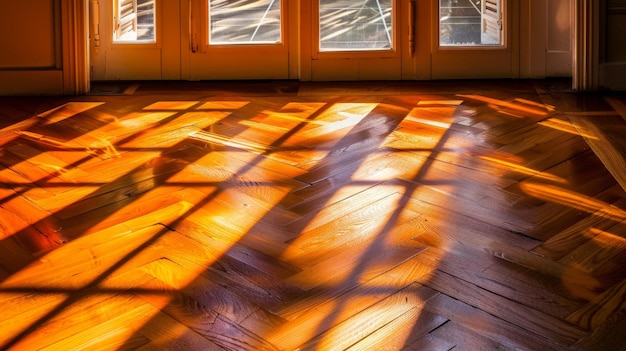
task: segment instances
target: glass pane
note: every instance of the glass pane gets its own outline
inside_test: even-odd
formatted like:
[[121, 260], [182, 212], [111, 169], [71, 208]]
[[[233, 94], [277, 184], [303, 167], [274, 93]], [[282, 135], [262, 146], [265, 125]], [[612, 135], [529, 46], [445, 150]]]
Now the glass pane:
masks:
[[377, 50], [392, 49], [392, 37], [393, 33], [392, 22], [392, 0], [363, 0], [359, 1], [347, 0], [319, 0], [320, 22], [320, 51], [370, 50]]
[[116, 7], [115, 11], [116, 15], [115, 22], [114, 41], [119, 42], [127, 42], [131, 41], [142, 42], [155, 42], [155, 0], [119, 0], [114, 2]]
[[440, 0], [439, 5], [440, 23], [440, 46], [485, 46], [502, 45], [502, 31], [501, 0]]
[[210, 44], [248, 44], [281, 43], [281, 0], [209, 0], [209, 40]]

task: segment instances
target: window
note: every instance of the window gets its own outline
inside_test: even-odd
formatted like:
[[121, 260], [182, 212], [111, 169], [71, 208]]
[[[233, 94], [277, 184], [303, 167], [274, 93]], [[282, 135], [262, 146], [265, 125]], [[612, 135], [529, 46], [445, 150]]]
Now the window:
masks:
[[281, 43], [282, 39], [281, 34], [281, 0], [208, 0], [209, 6], [209, 44], [274, 44]]
[[503, 27], [502, 4], [502, 0], [439, 0], [439, 12], [440, 16], [439, 25], [439, 40], [440, 46], [503, 46]]
[[154, 42], [156, 37], [155, 30], [155, 0], [114, 0], [114, 42]]
[[391, 50], [393, 46], [392, 0], [363, 0], [359, 1], [343, 0], [319, 0], [319, 33], [320, 51], [373, 50]]

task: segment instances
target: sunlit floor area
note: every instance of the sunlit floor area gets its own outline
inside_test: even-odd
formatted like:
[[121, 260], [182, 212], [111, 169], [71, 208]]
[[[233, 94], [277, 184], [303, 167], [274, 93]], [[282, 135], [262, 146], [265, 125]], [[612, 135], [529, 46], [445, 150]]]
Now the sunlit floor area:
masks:
[[0, 350], [625, 350], [626, 337], [626, 94], [577, 94], [568, 90], [569, 81], [476, 81], [337, 83], [263, 82], [136, 82], [95, 85], [91, 95], [76, 97], [0, 97]]

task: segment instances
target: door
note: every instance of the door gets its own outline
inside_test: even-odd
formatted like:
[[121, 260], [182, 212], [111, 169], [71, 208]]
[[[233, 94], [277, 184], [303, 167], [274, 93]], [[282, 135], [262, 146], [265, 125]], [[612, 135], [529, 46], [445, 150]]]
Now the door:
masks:
[[299, 79], [304, 81], [355, 80], [409, 80], [467, 78], [519, 78], [519, 0], [221, 0], [90, 0], [92, 11], [91, 59], [93, 80], [172, 79], [195, 80], [248, 79]]
[[415, 80], [473, 78], [510, 78], [519, 77], [519, 48], [518, 32], [519, 20], [519, 0], [338, 0], [303, 0], [302, 20], [311, 14], [310, 38], [302, 38], [302, 79], [307, 80]]
[[436, 19], [432, 25], [418, 23], [418, 30], [426, 31], [425, 26], [430, 27], [431, 36], [430, 55], [430, 79], [487, 78], [519, 78], [519, 0], [432, 0], [424, 3], [430, 3], [431, 7], [430, 11], [432, 18]]
[[87, 8], [81, 1], [34, 0], [30, 1], [0, 1], [0, 11], [3, 15], [0, 27], [0, 95], [41, 95], [82, 94], [88, 90], [88, 78], [85, 61], [87, 49], [86, 43], [85, 16], [70, 17], [74, 14], [84, 14]]
[[179, 0], [90, 0], [91, 27], [90, 32], [90, 54], [91, 80], [152, 80], [181, 79], [180, 44], [180, 11]]
[[401, 79], [401, 55], [406, 46], [401, 41], [399, 28], [402, 27], [399, 7], [401, 0], [307, 0], [302, 2], [301, 17], [303, 21], [303, 37], [301, 41], [302, 79], [307, 80], [367, 80], [378, 79], [397, 80]]
[[288, 1], [284, 0], [90, 0], [91, 14], [91, 80], [163, 80], [258, 79], [281, 79], [294, 78], [294, 74], [290, 72], [288, 37]]
[[279, 79], [296, 78], [290, 76], [289, 45], [290, 34], [289, 30], [289, 1], [285, 0], [186, 0], [182, 11], [188, 14], [190, 32], [188, 47], [181, 48], [184, 61], [183, 70], [183, 77], [192, 80], [225, 79]]

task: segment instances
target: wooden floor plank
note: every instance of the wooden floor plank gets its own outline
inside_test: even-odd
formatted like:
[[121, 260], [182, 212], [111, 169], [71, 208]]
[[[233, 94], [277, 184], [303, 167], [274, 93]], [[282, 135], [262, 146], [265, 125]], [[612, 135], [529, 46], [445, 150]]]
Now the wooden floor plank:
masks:
[[[365, 337], [380, 330], [381, 328], [408, 313], [411, 309], [428, 302], [428, 298], [426, 298], [409, 287], [383, 299], [375, 304], [351, 317], [343, 322], [336, 325], [319, 335], [311, 339], [299, 348], [303, 350], [322, 349], [348, 349], [351, 347], [357, 347], [357, 343], [362, 342]], [[324, 322], [321, 326], [325, 326]]]
[[453, 322], [449, 322], [440, 328], [434, 331], [431, 335], [435, 337], [438, 340], [443, 340], [445, 346], [452, 345], [451, 349], [486, 350], [513, 350], [512, 348], [508, 348], [499, 343], [480, 334], [467, 329], [463, 326]]
[[[180, 279], [177, 275], [178, 269], [164, 266], [164, 264], [169, 265], [167, 260], [155, 261], [152, 265], [143, 267], [149, 274], [157, 276], [161, 279], [166, 279], [165, 284], [160, 284], [167, 286], [166, 291], [171, 290], [174, 294], [151, 294], [144, 297], [151, 305], [167, 314], [175, 320], [174, 324], [182, 324], [185, 329], [189, 329], [211, 342], [223, 347], [252, 348], [260, 350], [275, 350], [273, 346], [260, 338], [253, 335], [224, 316], [192, 297], [187, 297], [176, 292], [178, 287], [185, 287], [189, 281], [190, 276]], [[158, 286], [151, 284], [145, 287], [158, 290]], [[227, 305], [223, 306], [227, 308], [232, 308]]]
[[412, 351], [428, 350], [437, 351], [448, 351], [453, 349], [457, 346], [455, 344], [446, 340], [436, 337], [432, 334], [428, 334], [421, 338], [406, 346], [403, 350]]
[[[385, 245], [392, 246], [409, 239], [415, 235], [415, 226], [408, 225], [406, 229], [394, 231], [388, 230], [385, 222], [381, 222], [378, 216], [394, 222], [394, 226], [400, 229], [402, 225], [419, 216], [419, 214], [409, 211], [402, 210], [397, 207], [403, 197], [397, 194], [392, 195], [364, 207], [350, 214], [311, 230], [303, 231], [296, 239], [292, 240], [285, 253], [281, 254], [282, 259], [301, 267], [314, 265], [322, 261], [341, 255], [340, 251], [351, 250], [355, 248], [359, 251], [367, 251], [368, 245], [373, 245], [381, 241], [381, 237], [385, 237]], [[336, 233], [331, 237], [319, 234], [324, 232]]]
[[572, 349], [577, 350], [604, 349], [611, 350], [611, 349], [618, 350], [623, 349], [626, 342], [626, 322], [623, 309], [619, 312], [609, 316], [607, 320], [596, 328], [591, 334], [583, 338], [572, 347]]
[[243, 350], [342, 349], [419, 350], [481, 349], [572, 350], [620, 349], [623, 342], [624, 291], [626, 250], [626, 197], [619, 167], [625, 158], [626, 98], [620, 94], [574, 94], [551, 89], [549, 80], [424, 82], [128, 82], [133, 86], [123, 95], [0, 98], [0, 264], [0, 349]]
[[615, 312], [623, 313], [625, 308], [624, 299], [626, 292], [626, 281], [622, 281], [606, 291], [595, 299], [591, 301], [587, 304], [567, 317], [567, 320], [580, 326], [592, 330], [599, 327], [602, 324], [608, 321]]
[[[141, 304], [137, 306], [127, 306], [123, 305], [117, 306], [120, 312], [106, 320], [98, 321], [99, 323], [91, 327], [81, 324], [81, 331], [48, 346], [41, 348], [41, 350], [76, 349], [90, 349], [105, 348], [132, 349], [140, 347], [150, 341], [148, 338], [135, 334], [135, 329], [147, 321], [155, 311], [145, 304]], [[26, 345], [23, 347], [38, 347], [38, 345]], [[120, 325], [125, 326], [120, 329]]]
[[[616, 224], [614, 219], [603, 215], [600, 209], [597, 214], [594, 214], [583, 219], [554, 236], [533, 250], [534, 252], [551, 259], [556, 260], [563, 258], [564, 256], [590, 240], [597, 235], [597, 231], [607, 231]], [[626, 201], [620, 201], [611, 205], [613, 205], [619, 208], [624, 208], [626, 205]]]
[[[565, 350], [566, 348], [556, 340], [548, 338], [543, 333], [535, 334], [533, 331], [499, 319], [472, 305], [444, 294], [439, 294], [425, 305], [426, 310], [450, 319], [451, 323], [447, 324], [432, 333], [440, 338], [444, 333], [454, 337], [459, 346], [466, 342], [470, 345], [474, 342], [483, 343], [490, 345], [500, 345], [496, 348], [504, 347], [506, 349], [520, 349]], [[462, 335], [466, 335], [467, 340], [457, 339]], [[444, 332], [449, 327], [452, 331]], [[578, 335], [572, 342], [577, 341]], [[557, 326], [554, 331], [559, 331]], [[471, 346], [470, 350], [477, 346]]]
[[199, 333], [182, 324], [164, 312], [159, 311], [141, 328], [141, 332], [134, 338], [139, 338], [144, 337], [149, 339], [150, 343], [136, 349], [138, 350], [147, 350], [180, 349], [197, 350], [222, 351], [223, 348], [207, 339]]
[[597, 234], [588, 242], [581, 246], [559, 261], [562, 263], [573, 266], [586, 272], [590, 272], [596, 270], [604, 264], [617, 259], [626, 247], [626, 238], [619, 236], [623, 233], [626, 233], [626, 222], [621, 222], [610, 228], [606, 231], [598, 230], [593, 234]]
[[[626, 162], [624, 161], [626, 154], [622, 153], [625, 146], [623, 136], [626, 131], [624, 120], [621, 115], [594, 116], [593, 120], [576, 114], [570, 114], [569, 117], [580, 131], [589, 137], [585, 138], [590, 146], [602, 161], [622, 187], [626, 190]], [[623, 104], [614, 99], [607, 100], [624, 114]]]
[[420, 308], [420, 306], [416, 306], [405, 313], [359, 341], [347, 350], [394, 350], [405, 349], [404, 346], [410, 344], [408, 349], [420, 347], [423, 350], [436, 350], [440, 348], [451, 347], [451, 344], [444, 346], [437, 345], [437, 341], [432, 338], [427, 338], [429, 332], [437, 328], [448, 320], [444, 317], [433, 314]]
[[282, 307], [276, 310], [277, 313], [291, 320], [314, 308], [320, 310], [319, 305], [326, 304], [333, 307], [333, 297], [349, 293], [354, 295], [354, 297], [376, 295], [380, 293], [389, 293], [388, 286], [399, 288], [409, 285], [417, 279], [423, 276], [427, 276], [434, 269], [432, 265], [422, 262], [421, 255], [416, 255], [393, 267], [389, 267], [389, 271], [376, 272], [380, 274], [364, 274], [360, 277], [354, 277], [352, 281], [348, 281], [328, 287], [323, 286], [319, 289], [314, 289], [303, 292], [291, 301], [286, 301]]

